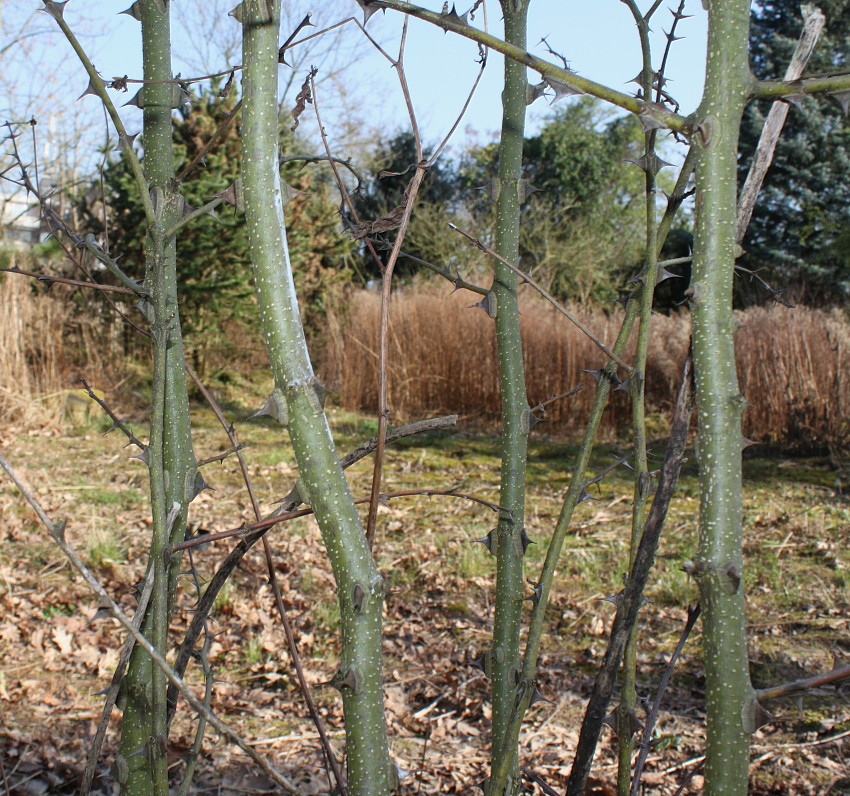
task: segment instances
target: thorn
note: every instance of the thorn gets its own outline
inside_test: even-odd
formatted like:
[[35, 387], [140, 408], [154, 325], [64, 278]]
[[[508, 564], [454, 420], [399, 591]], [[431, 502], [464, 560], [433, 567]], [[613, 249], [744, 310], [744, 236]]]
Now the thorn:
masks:
[[846, 118], [850, 112], [850, 90], [842, 90], [844, 91], [835, 92], [828, 95], [830, 97], [838, 103]]
[[481, 543], [487, 548], [491, 555], [495, 555], [494, 548], [494, 533], [497, 529], [492, 529], [488, 534], [481, 538], [473, 540], [473, 542]]
[[134, 459], [139, 459], [144, 463], [149, 466], [148, 446], [143, 446], [142, 450], [137, 454], [129, 458]]
[[331, 685], [341, 691], [343, 687], [349, 688], [352, 692], [357, 693], [361, 683], [361, 677], [355, 668], [349, 668], [344, 676], [337, 672], [329, 683]]
[[128, 8], [123, 11], [119, 12], [119, 16], [121, 14], [130, 16], [136, 20], [140, 22], [142, 18], [141, 13], [141, 0], [137, 0]]
[[602, 498], [592, 496], [586, 489], [582, 489], [582, 491], [578, 500], [579, 504], [586, 501], [591, 500], [598, 501]]
[[63, 19], [64, 8], [67, 4], [68, 0], [64, 0], [64, 2], [54, 2], [54, 0], [43, 0], [45, 7], [40, 10], [48, 14], [58, 21], [59, 20]]
[[745, 450], [749, 447], [762, 444], [758, 442], [751, 440], [747, 438], [742, 435], [741, 438], [741, 450]]
[[566, 97], [580, 95], [585, 93], [566, 84], [550, 78], [543, 78], [546, 85], [554, 91], [554, 96], [549, 104], [551, 105], [560, 100]]
[[657, 275], [656, 281], [656, 285], [668, 279], [677, 278], [681, 278], [681, 276], [670, 271], [663, 267], [659, 271]]
[[542, 584], [534, 581], [530, 578], [527, 578], [527, 583], [532, 586], [532, 593], [523, 600], [531, 601], [536, 606], [539, 604], [542, 598]]
[[545, 95], [545, 90], [547, 86], [547, 82], [543, 81], [537, 84], [527, 84], [526, 89], [526, 106], [533, 104], [536, 100]]
[[[363, 9], [364, 13], [364, 27], [369, 20], [378, 10], [378, 7], [373, 7], [367, 4], [367, 0], [357, 0], [358, 5]], [[385, 13], [385, 9], [383, 9]]]
[[100, 620], [113, 617], [114, 616], [110, 602], [106, 598], [101, 598], [95, 612], [89, 620], [89, 624], [93, 623]]
[[751, 697], [742, 708], [741, 715], [744, 731], [750, 734], [754, 733], [763, 726], [775, 721], [775, 717], [761, 705], [755, 697]]
[[[132, 148], [139, 134], [138, 132], [134, 134], [125, 136], [125, 140], [131, 149]], [[122, 143], [120, 140], [117, 146], [116, 146], [114, 151], [118, 152], [122, 151]]]
[[289, 204], [293, 200], [302, 196], [306, 196], [308, 192], [300, 190], [284, 182], [282, 193], [282, 202], [284, 207]]
[[250, 415], [247, 419], [251, 419], [262, 416], [270, 416], [284, 426], [288, 422], [287, 411], [285, 400], [276, 388], [266, 401], [261, 409]]
[[204, 478], [200, 471], [196, 469], [192, 482], [192, 484], [186, 496], [187, 503], [190, 503], [196, 499], [201, 492], [208, 489], [212, 490], [213, 488]]
[[[97, 90], [94, 83], [92, 79], [90, 79], [86, 89], [84, 91], [77, 99], [78, 101], [87, 95], [98, 96]], [[98, 78], [105, 87], [108, 82]]]
[[486, 676], [490, 677], [492, 672], [492, 667], [491, 662], [492, 658], [490, 650], [484, 650], [478, 657], [473, 659], [469, 659], [468, 663], [483, 672]]
[[528, 197], [537, 192], [544, 191], [542, 189], [532, 185], [528, 180], [520, 179], [517, 184], [519, 202], [524, 203], [527, 201]]
[[603, 720], [603, 724], [609, 726], [612, 730], [617, 731], [617, 719], [616, 710], [612, 710]]
[[228, 188], [221, 192], [213, 196], [216, 198], [222, 198], [228, 204], [236, 208], [237, 210], [242, 211], [244, 206], [242, 199], [241, 179], [237, 178]]
[[600, 598], [596, 598], [600, 601], [607, 601], [618, 607], [621, 601], [623, 592], [622, 591], [614, 595]]
[[480, 186], [476, 189], [485, 192], [493, 202], [497, 202], [501, 191], [501, 182], [497, 176], [493, 176], [486, 185]]
[[580, 369], [582, 373], [583, 372], [590, 373], [588, 374], [592, 375], [596, 383], [599, 384], [603, 375], [604, 371], [600, 370]]
[[[538, 423], [543, 422], [544, 418], [543, 417], [539, 417], [533, 414], [534, 410], [532, 409], [524, 409], [521, 418], [521, 423], [522, 429], [525, 433], [529, 433]], [[545, 410], [542, 410], [545, 414]]]
[[640, 167], [646, 173], [655, 176], [662, 168], [673, 165], [661, 159], [653, 152], [648, 155], [644, 154], [641, 158], [634, 160], [627, 159], [625, 162], [632, 163]]
[[497, 301], [495, 293], [490, 290], [481, 300], [468, 307], [471, 308], [479, 308], [484, 310], [490, 318], [495, 318], [497, 313]]
[[[450, 11], [447, 10], [447, 3], [445, 3], [442, 12], [442, 16], [448, 21], [461, 26], [469, 27], [468, 17], [469, 11], [460, 16], [456, 10], [456, 6], [453, 4]], [[448, 32], [449, 28], [444, 24], [444, 32]]]
[[640, 114], [638, 117], [642, 125], [642, 132], [646, 133], [652, 130], [661, 129], [666, 129], [666, 124], [651, 116]]

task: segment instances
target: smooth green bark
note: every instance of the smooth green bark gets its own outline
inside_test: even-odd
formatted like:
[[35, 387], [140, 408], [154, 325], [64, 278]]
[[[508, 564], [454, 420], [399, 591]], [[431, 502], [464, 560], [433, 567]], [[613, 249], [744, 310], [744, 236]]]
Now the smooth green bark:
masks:
[[[155, 219], [147, 233], [145, 285], [151, 296], [142, 308], [152, 327], [153, 375], [150, 440], [147, 455], [150, 474], [153, 535], [148, 566], [154, 568], [154, 591], [142, 630], [163, 657], [167, 651], [168, 626], [176, 589], [180, 557], [166, 558], [168, 545], [183, 538], [189, 501], [193, 498], [197, 470], [192, 447], [182, 339], [177, 299], [176, 240], [165, 232], [180, 215], [182, 202], [173, 185], [172, 112], [175, 85], [169, 82], [147, 83], [139, 98], [144, 110], [144, 174], [153, 198]], [[124, 683], [125, 706], [122, 724], [119, 770], [123, 794], [143, 796], [168, 793], [166, 762], [167, 723], [166, 684], [164, 676], [141, 647], [135, 647]], [[144, 71], [146, 81], [171, 81], [170, 23], [168, 5], [146, 0], [141, 5]]]
[[[501, 515], [494, 535], [492, 548], [497, 560], [494, 632], [491, 653], [493, 721], [493, 761], [491, 789], [495, 793], [517, 794], [522, 784], [519, 775], [516, 743], [505, 743], [505, 733], [516, 703], [518, 672], [520, 668], [520, 637], [524, 584], [523, 579], [524, 527], [527, 447], [530, 419], [526, 390], [517, 292], [518, 276], [502, 263], [497, 263], [491, 290], [496, 299], [496, 326], [502, 415], [500, 505], [509, 511], [509, 516]], [[511, 59], [505, 59], [502, 126], [500, 140], [495, 244], [494, 251], [510, 262], [518, 262], [520, 213], [524, 192], [521, 178], [527, 91], [526, 67]], [[506, 40], [518, 47], [525, 48], [528, 0], [503, 0], [502, 5]], [[502, 755], [508, 759], [507, 767], [496, 765]]]
[[273, 398], [286, 413], [288, 427], [300, 472], [301, 497], [313, 507], [338, 585], [342, 639], [340, 669], [334, 683], [342, 692], [346, 731], [349, 792], [354, 796], [376, 796], [389, 793], [394, 785], [395, 768], [389, 757], [382, 696], [381, 629], [384, 583], [377, 570], [337, 454], [322, 405], [323, 392], [314, 375], [299, 314], [287, 245], [278, 161], [277, 71], [280, 0], [246, 0], [240, 8], [243, 25], [243, 197], [261, 321], [276, 386]]
[[698, 418], [697, 454], [700, 468], [701, 500], [699, 549], [693, 568], [702, 596], [707, 725], [706, 794], [729, 796], [747, 793], [750, 720], [746, 714], [754, 707], [746, 644], [742, 540], [741, 414], [745, 403], [738, 386], [735, 364], [732, 300], [735, 253], [737, 184], [736, 175], [737, 143], [741, 116], [752, 82], [748, 64], [747, 40], [750, 6], [748, 0], [712, 0], [709, 11], [707, 76], [703, 100], [696, 114], [697, 132], [696, 200], [697, 214], [691, 289], [693, 352]]

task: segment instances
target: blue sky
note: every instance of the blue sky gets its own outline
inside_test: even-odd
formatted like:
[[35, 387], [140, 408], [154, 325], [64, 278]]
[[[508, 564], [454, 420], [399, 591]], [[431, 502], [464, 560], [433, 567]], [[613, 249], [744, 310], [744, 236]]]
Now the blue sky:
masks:
[[[626, 92], [636, 88], [627, 82], [641, 70], [638, 36], [629, 9], [619, 0], [530, 0], [528, 49], [546, 58], [542, 37], [567, 58], [572, 68], [583, 75]], [[431, 144], [441, 139], [450, 128], [476, 75], [477, 45], [414, 19], [410, 26], [405, 58], [407, 76], [424, 139]], [[371, 136], [389, 135], [410, 126], [394, 69], [366, 43], [356, 27], [348, 25], [342, 41], [356, 48], [356, 59], [339, 83], [320, 86], [320, 100], [327, 113], [324, 123], [329, 135], [341, 137], [342, 124], [351, 118]], [[65, 16], [76, 29], [87, 32], [82, 38], [97, 68], [105, 78], [122, 75], [141, 76], [140, 25], [128, 16], [117, 14], [129, 5], [131, 0], [70, 0]], [[699, 0], [688, 0], [685, 11], [694, 16], [682, 22], [678, 32], [687, 38], [674, 44], [667, 71], [670, 89], [686, 114], [695, 108], [701, 95], [705, 45], [706, 14]], [[465, 142], [490, 140], [499, 129], [502, 58], [491, 52], [486, 72], [467, 114], [453, 140], [455, 150]], [[35, 73], [30, 65], [16, 76], [19, 83], [37, 86], [41, 80], [59, 82], [63, 90], [61, 102], [69, 102], [83, 91], [87, 82], [78, 68], [71, 50], [59, 33], [38, 38], [39, 46], [32, 56], [43, 59], [47, 71]], [[368, 29], [395, 56], [401, 29], [402, 15], [391, 12], [372, 16]], [[653, 20], [654, 66], [658, 66], [665, 42], [662, 32], [673, 20], [668, 8], [678, 4], [671, 0], [659, 8]], [[338, 20], [349, 14], [362, 18], [362, 11], [353, 0], [318, 3], [316, 16], [332, 12]], [[198, 73], [179, 58], [194, 33], [182, 31], [175, 21], [176, 42], [174, 70], [185, 75]], [[546, 100], [540, 98], [529, 110], [529, 129], [534, 129], [550, 110]], [[501, 22], [498, 2], [487, 0], [489, 31], [500, 34]], [[95, 120], [102, 117], [96, 98], [86, 96], [77, 106]], [[135, 110], [123, 109], [128, 129], [135, 131], [142, 125]], [[290, 17], [298, 19], [311, 8], [311, 3], [295, 0]], [[15, 74], [15, 53], [9, 52], [0, 65], [8, 74]], [[55, 24], [44, 14], [35, 14], [35, 24], [43, 30]], [[302, 132], [315, 134], [316, 121], [305, 116]], [[225, 17], [222, 27], [238, 36], [238, 23]], [[342, 86], [349, 104], [335, 103], [333, 96]], [[17, 0], [19, 13], [27, 2], [33, 9], [42, 5], [36, 0]], [[424, 5], [440, 11], [443, 0], [431, 0]], [[479, 9], [473, 25], [483, 27], [485, 18]], [[27, 118], [31, 111], [15, 107], [17, 118]], [[174, 0], [172, 6], [186, 8], [186, 0]], [[4, 30], [0, 18], [0, 34], [9, 35], [8, 19]], [[637, 4], [644, 10], [651, 4], [645, 0]], [[302, 76], [292, 75], [297, 88]], [[207, 15], [215, 0], [207, 0]]]

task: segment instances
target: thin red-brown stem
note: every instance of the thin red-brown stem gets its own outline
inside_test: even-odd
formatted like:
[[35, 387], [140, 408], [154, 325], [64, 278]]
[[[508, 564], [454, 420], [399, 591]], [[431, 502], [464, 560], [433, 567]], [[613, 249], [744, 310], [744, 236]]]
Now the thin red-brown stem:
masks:
[[34, 278], [39, 281], [51, 284], [56, 283], [108, 292], [114, 292], [132, 295], [139, 295], [132, 290], [118, 286], [107, 285], [99, 283], [72, 279], [26, 271], [16, 267], [11, 268], [0, 268], [0, 272], [18, 274]]
[[[336, 758], [305, 677], [296, 639], [284, 605], [275, 567], [273, 554], [268, 538], [264, 534], [262, 541], [269, 579], [278, 612], [283, 626], [299, 687], [313, 722], [319, 735], [327, 763], [331, 769], [339, 791], [344, 795], [347, 791], [341, 768]], [[191, 366], [186, 362], [185, 367], [188, 374], [201, 392], [223, 428], [235, 450], [244, 482], [257, 520], [261, 520], [262, 515], [247, 465], [232, 423], [228, 423], [219, 405]]]
[[[238, 527], [193, 538], [174, 545], [169, 549], [174, 552], [237, 536], [247, 537], [259, 531], [266, 531], [277, 524], [313, 514], [313, 509], [308, 507], [276, 514]], [[381, 493], [376, 497], [379, 502], [403, 497], [422, 496], [439, 496], [454, 497], [476, 503], [497, 512], [508, 512], [505, 508], [485, 499], [466, 493], [462, 493], [454, 489], [412, 489]], [[356, 505], [370, 503], [371, 497], [363, 497], [355, 500]]]

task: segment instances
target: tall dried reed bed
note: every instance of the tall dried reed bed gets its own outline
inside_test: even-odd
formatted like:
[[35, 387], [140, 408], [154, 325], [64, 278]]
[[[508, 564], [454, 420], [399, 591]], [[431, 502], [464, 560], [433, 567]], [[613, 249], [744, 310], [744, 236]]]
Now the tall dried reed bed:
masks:
[[[753, 309], [738, 314], [743, 327], [738, 336], [739, 373], [743, 392], [751, 404], [745, 416], [745, 434], [758, 441], [799, 448], [845, 442], [849, 398], [845, 386], [850, 327], [843, 315], [802, 308], [791, 310], [779, 307], [773, 310]], [[492, 321], [481, 309], [470, 309], [471, 295], [459, 293], [447, 296], [424, 290], [399, 291], [394, 297], [391, 316], [390, 404], [395, 422], [437, 412], [457, 412], [477, 421], [494, 422], [499, 416], [498, 371]], [[584, 390], [547, 408], [547, 433], [566, 436], [578, 433], [587, 419], [593, 399], [593, 375], [583, 371], [599, 369], [605, 357], [585, 335], [536, 295], [523, 292], [520, 299], [529, 400], [532, 406], [584, 383]], [[365, 291], [352, 295], [344, 332], [326, 347], [322, 375], [338, 392], [342, 406], [356, 411], [376, 410], [379, 296]], [[689, 316], [686, 312], [654, 317], [646, 380], [649, 411], [663, 415], [669, 413], [689, 339]], [[622, 317], [620, 310], [608, 314], [596, 308], [569, 306], [570, 311], [610, 346], [615, 340]], [[630, 415], [629, 398], [622, 392], [616, 392], [604, 418], [603, 431], [611, 436], [628, 428]], [[624, 356], [627, 361], [634, 355], [630, 347]]]
[[60, 426], [68, 409], [68, 389], [79, 388], [78, 376], [85, 375], [92, 383], [102, 379], [107, 372], [116, 373], [119, 367], [114, 355], [114, 335], [102, 320], [76, 314], [69, 289], [58, 286], [48, 292], [41, 286], [35, 287], [28, 277], [0, 273], [0, 423], [9, 423], [20, 429], [49, 425]]

